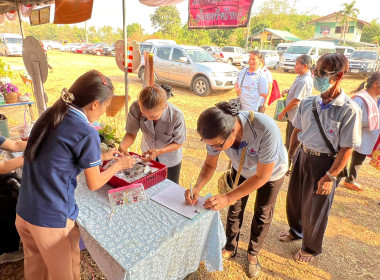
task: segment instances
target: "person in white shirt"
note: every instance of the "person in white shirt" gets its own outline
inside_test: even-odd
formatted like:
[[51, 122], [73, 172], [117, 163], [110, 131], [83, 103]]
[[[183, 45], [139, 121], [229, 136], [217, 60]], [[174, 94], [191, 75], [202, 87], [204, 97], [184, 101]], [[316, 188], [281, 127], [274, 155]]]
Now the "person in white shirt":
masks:
[[278, 119], [281, 120], [287, 115], [288, 120], [287, 121], [286, 136], [285, 145], [287, 149], [289, 149], [290, 137], [293, 131], [294, 127], [292, 124], [292, 121], [296, 113], [300, 103], [302, 99], [312, 95], [313, 81], [311, 76], [310, 69], [312, 66], [312, 58], [308, 55], [302, 55], [297, 57], [295, 67], [294, 69], [296, 74], [298, 75], [293, 83], [290, 88], [283, 91], [282, 94], [283, 97], [287, 96], [286, 99], [286, 106], [283, 111], [279, 114]]
[[267, 79], [260, 66], [262, 58], [262, 54], [258, 51], [251, 51], [249, 58], [249, 67], [242, 69], [239, 73], [238, 78], [235, 84], [235, 89], [238, 96], [240, 100], [241, 109], [246, 111], [263, 112], [265, 111], [265, 105], [264, 103], [268, 93], [268, 83]]

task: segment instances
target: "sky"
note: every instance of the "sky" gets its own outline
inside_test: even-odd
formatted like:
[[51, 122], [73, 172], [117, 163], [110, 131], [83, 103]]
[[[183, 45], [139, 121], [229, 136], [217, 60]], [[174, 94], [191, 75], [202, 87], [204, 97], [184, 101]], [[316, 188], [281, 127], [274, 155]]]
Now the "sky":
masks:
[[[94, 0], [94, 4], [93, 8], [92, 17], [88, 22], [88, 26], [101, 27], [105, 25], [110, 25], [114, 28], [123, 28], [122, 0]], [[151, 26], [150, 15], [153, 14], [156, 8], [149, 7], [142, 4], [137, 0], [127, 0], [127, 24], [140, 23], [146, 33], [151, 34], [158, 30]], [[304, 0], [297, 0], [297, 11], [309, 14], [313, 13], [322, 16], [341, 10], [343, 3], [351, 3], [351, 0], [320, 0], [316, 1]], [[369, 22], [376, 18], [379, 19], [380, 15], [378, 7], [374, 7], [374, 4], [379, 0], [357, 0], [355, 5], [360, 11], [358, 19]], [[180, 13], [182, 24], [186, 23], [188, 18], [188, 0], [185, 0], [181, 3], [176, 5]], [[255, 0], [252, 9], [252, 13], [266, 1], [264, 0]], [[84, 23], [80, 23], [78, 27], [84, 27]], [[289, 0], [290, 3], [295, 0]]]

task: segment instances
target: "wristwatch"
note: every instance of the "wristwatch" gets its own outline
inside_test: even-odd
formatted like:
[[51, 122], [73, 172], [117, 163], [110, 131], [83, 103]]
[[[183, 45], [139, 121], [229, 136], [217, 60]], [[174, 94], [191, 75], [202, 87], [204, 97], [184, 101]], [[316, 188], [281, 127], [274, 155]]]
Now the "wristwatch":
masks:
[[332, 182], [336, 182], [337, 181], [337, 177], [335, 177], [328, 171], [327, 170], [326, 174], [330, 179]]

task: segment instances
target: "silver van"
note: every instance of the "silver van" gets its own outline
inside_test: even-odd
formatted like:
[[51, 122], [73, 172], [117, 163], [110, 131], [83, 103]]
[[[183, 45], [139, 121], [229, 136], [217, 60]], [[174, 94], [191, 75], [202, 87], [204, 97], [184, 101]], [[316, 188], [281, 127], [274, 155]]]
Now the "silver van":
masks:
[[327, 53], [335, 53], [336, 49], [334, 43], [330, 42], [320, 41], [299, 41], [294, 43], [290, 46], [282, 56], [280, 60], [280, 68], [284, 70], [284, 72], [289, 72], [289, 70], [294, 70], [296, 58], [300, 56], [305, 54], [309, 55], [312, 59], [312, 64], [315, 65], [316, 61], [323, 55]]
[[337, 54], [339, 52], [345, 55], [347, 58], [351, 56], [355, 50], [355, 48], [347, 46], [336, 46], [336, 50]]
[[0, 36], [0, 53], [1, 55], [10, 56], [14, 56], [18, 55], [22, 56], [22, 48], [23, 40], [21, 35], [17, 34], [5, 33], [1, 33]]

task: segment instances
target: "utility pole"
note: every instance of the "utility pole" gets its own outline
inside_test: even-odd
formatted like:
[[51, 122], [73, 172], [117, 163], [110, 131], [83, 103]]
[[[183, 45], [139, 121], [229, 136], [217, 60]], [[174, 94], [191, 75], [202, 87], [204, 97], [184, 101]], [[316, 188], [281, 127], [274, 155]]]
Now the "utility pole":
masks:
[[251, 13], [248, 20], [248, 25], [246, 37], [245, 51], [247, 51], [248, 47], [248, 39], [250, 31], [250, 25], [251, 17]]

